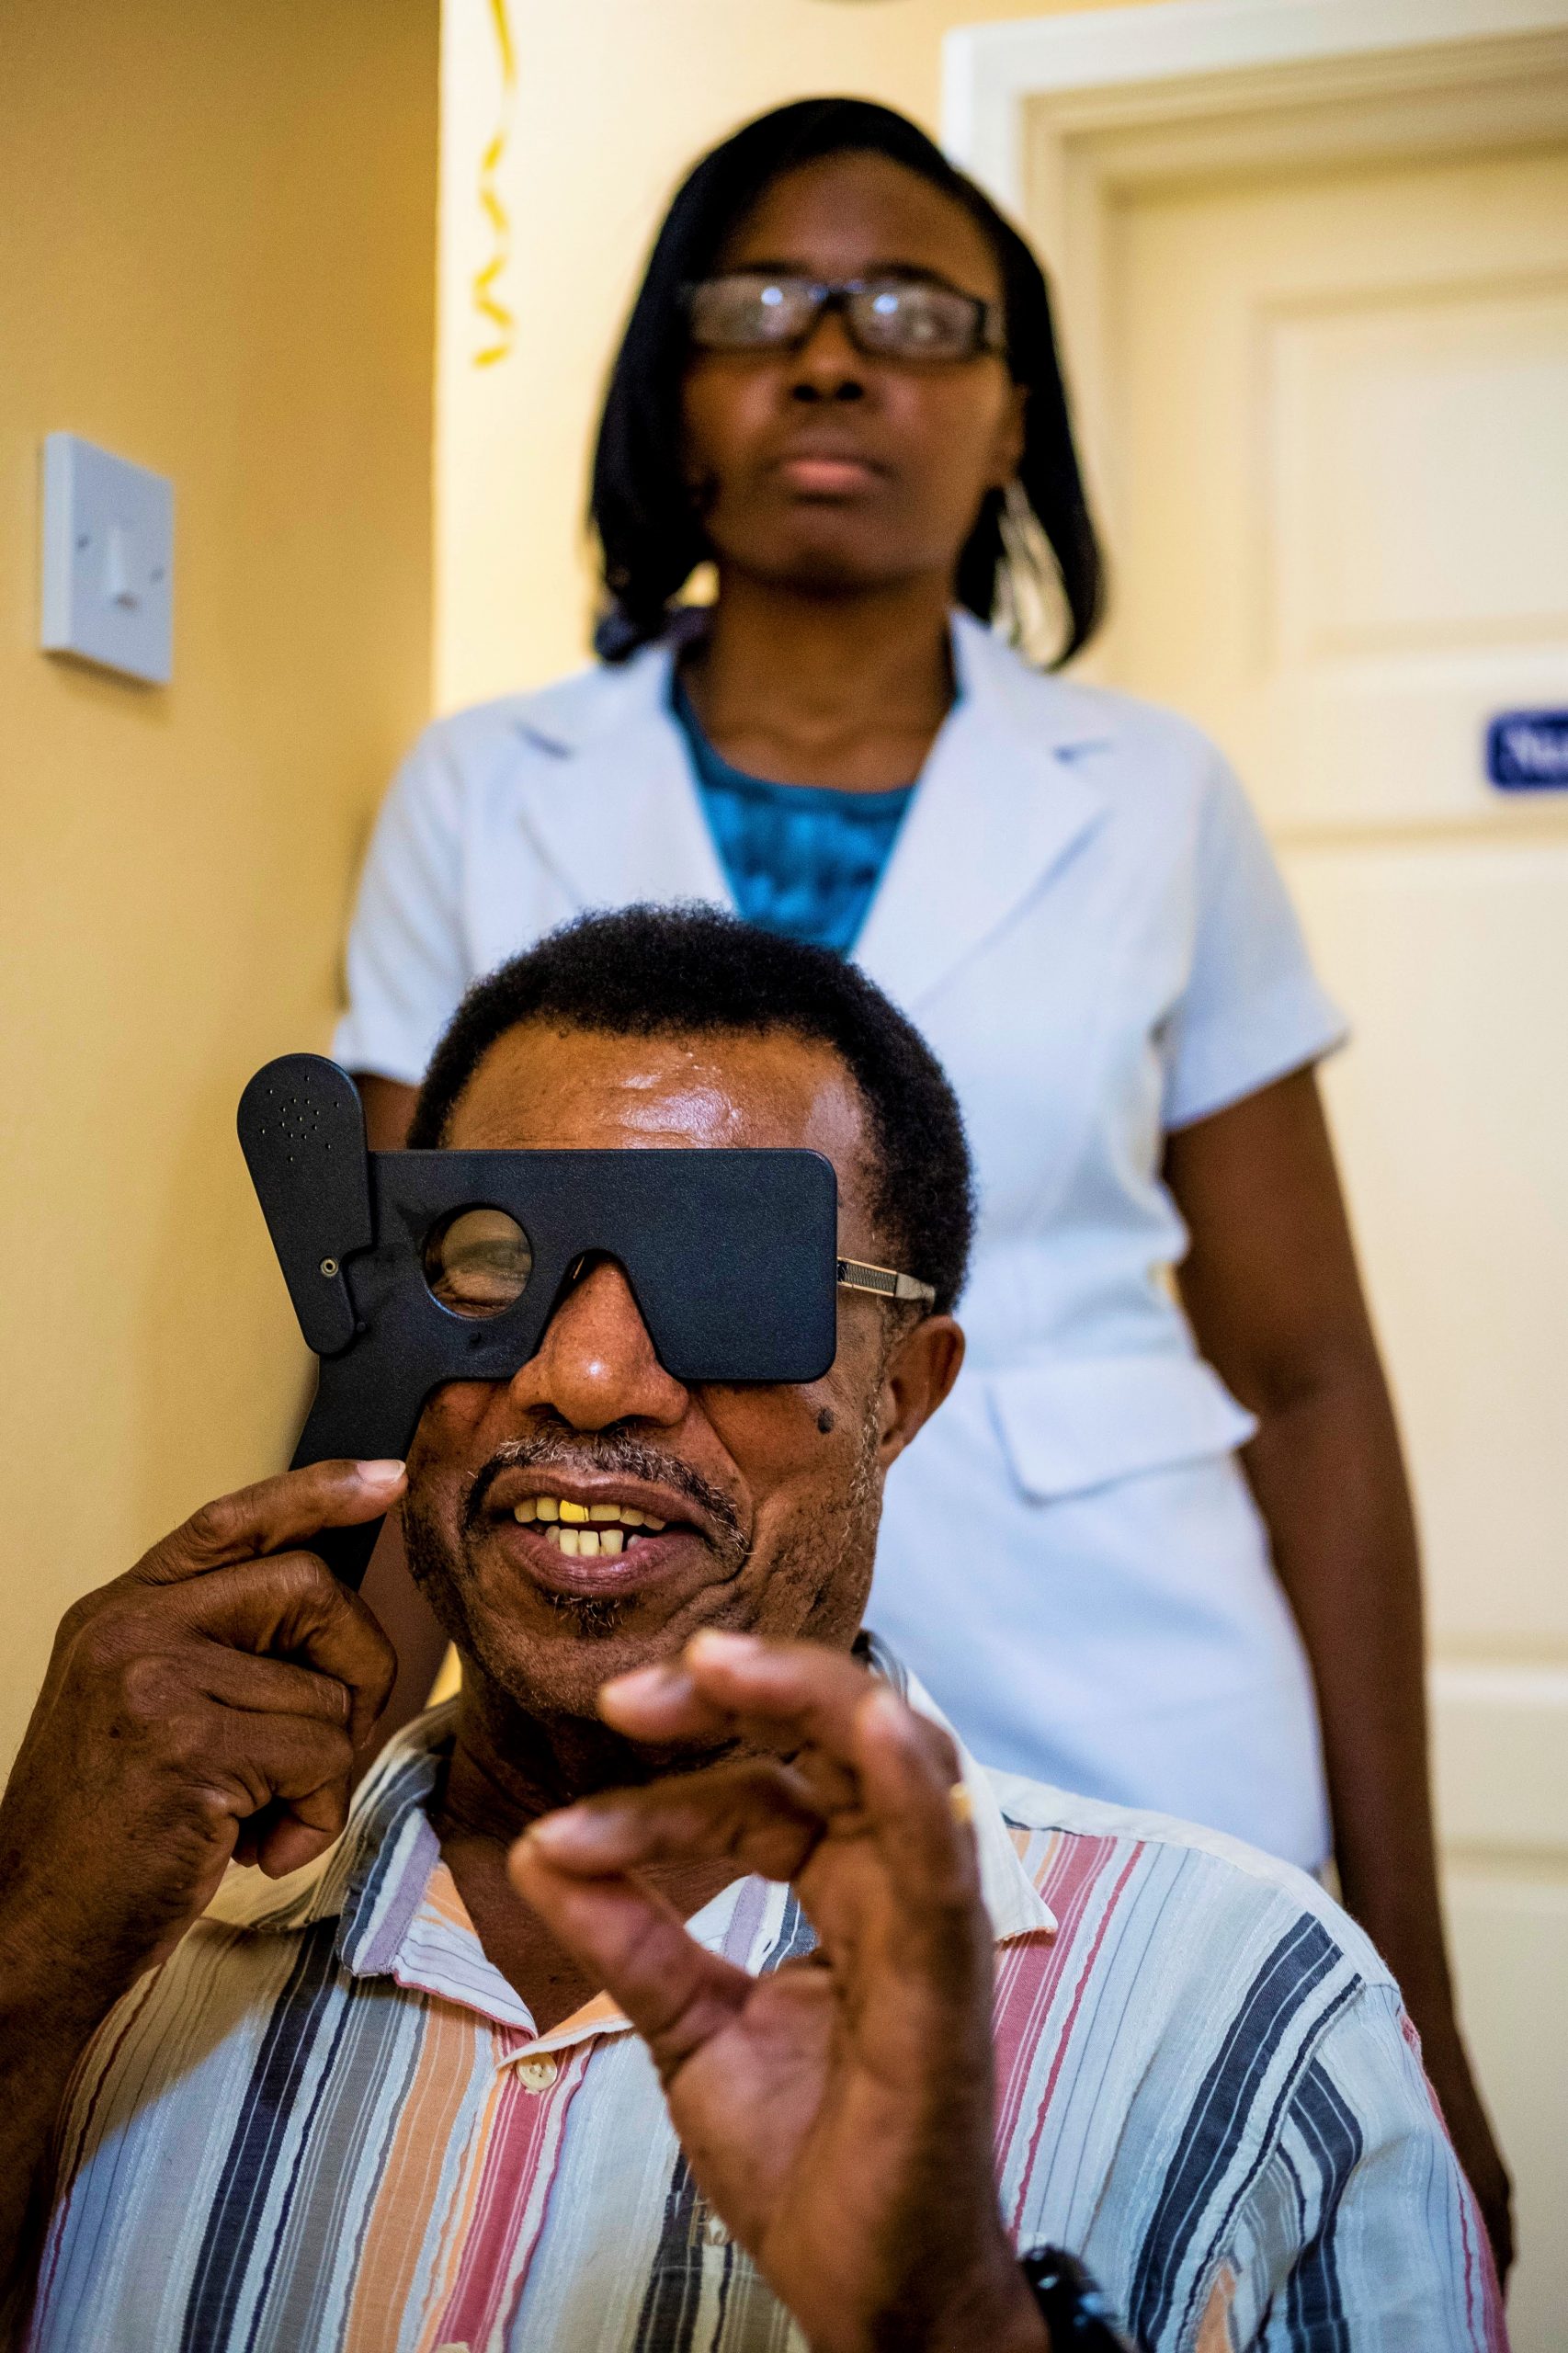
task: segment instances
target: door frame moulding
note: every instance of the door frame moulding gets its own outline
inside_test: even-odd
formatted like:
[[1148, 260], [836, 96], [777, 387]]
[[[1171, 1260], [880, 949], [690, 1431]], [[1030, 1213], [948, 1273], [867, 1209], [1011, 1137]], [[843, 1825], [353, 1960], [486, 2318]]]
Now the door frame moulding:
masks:
[[1307, 168], [1361, 156], [1450, 152], [1486, 142], [1524, 142], [1568, 133], [1568, 0], [1143, 0], [1143, 4], [969, 27], [950, 32], [943, 41], [942, 132], [946, 151], [1039, 238], [1051, 271], [1087, 465], [1095, 493], [1114, 527], [1116, 471], [1107, 446], [1108, 229], [1115, 199], [1134, 187], [1285, 165]]
[[[1440, 52], [1451, 44], [1507, 43], [1568, 31], [1568, 0], [1142, 0], [1144, 4], [955, 28], [943, 40], [941, 111], [944, 146], [1003, 203], [1017, 209], [1025, 200], [1024, 115], [1031, 101], [1053, 102], [1065, 128], [1086, 129], [1096, 116], [1116, 119], [1115, 96], [1164, 85], [1166, 114], [1189, 110], [1196, 84], [1277, 75], [1281, 71], [1360, 63], [1391, 92], [1425, 79], [1406, 53]], [[1232, 105], [1252, 104], [1256, 88], [1233, 91]]]

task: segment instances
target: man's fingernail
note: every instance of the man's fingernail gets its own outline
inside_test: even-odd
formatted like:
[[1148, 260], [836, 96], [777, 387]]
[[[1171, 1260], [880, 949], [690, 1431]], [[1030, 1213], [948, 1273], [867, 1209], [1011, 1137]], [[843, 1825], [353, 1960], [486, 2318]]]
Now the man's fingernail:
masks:
[[581, 1805], [560, 1809], [532, 1823], [523, 1835], [526, 1842], [547, 1852], [572, 1847], [580, 1850], [596, 1843], [612, 1843], [621, 1827], [620, 1817], [602, 1802], [594, 1806]]
[[639, 1669], [631, 1670], [607, 1680], [600, 1687], [602, 1691], [630, 1691], [635, 1693], [653, 1692], [668, 1686], [677, 1677], [684, 1681], [679, 1670], [664, 1662]]
[[404, 1474], [405, 1465], [403, 1460], [377, 1459], [358, 1461], [356, 1466], [361, 1482], [371, 1488], [388, 1487], [397, 1483]]
[[553, 1846], [569, 1843], [574, 1826], [573, 1817], [574, 1810], [569, 1809], [545, 1816], [528, 1825], [519, 1843], [539, 1847], [547, 1850]]
[[613, 1701], [629, 1695], [634, 1701], [660, 1699], [688, 1699], [695, 1695], [690, 1678], [684, 1669], [674, 1664], [661, 1663], [608, 1679], [600, 1688], [601, 1702], [608, 1698]]
[[687, 1645], [687, 1654], [699, 1659], [736, 1662], [756, 1656], [763, 1647], [758, 1639], [750, 1635], [709, 1628], [694, 1635]]
[[858, 1711], [862, 1719], [869, 1717], [874, 1724], [907, 1746], [912, 1745], [915, 1731], [915, 1721], [912, 1711], [891, 1687], [878, 1682], [859, 1703]]

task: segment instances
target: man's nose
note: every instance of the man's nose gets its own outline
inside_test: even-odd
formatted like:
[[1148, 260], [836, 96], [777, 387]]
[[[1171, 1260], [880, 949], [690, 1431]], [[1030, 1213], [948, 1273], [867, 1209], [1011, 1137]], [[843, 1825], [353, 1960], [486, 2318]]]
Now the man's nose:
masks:
[[850, 339], [843, 315], [836, 310], [827, 310], [819, 316], [803, 344], [793, 353], [790, 390], [791, 399], [806, 403], [823, 400], [854, 401], [867, 396], [866, 362]]
[[625, 1420], [649, 1420], [671, 1426], [681, 1419], [688, 1403], [687, 1390], [662, 1367], [625, 1273], [615, 1261], [603, 1257], [591, 1264], [562, 1295], [534, 1358], [515, 1375], [510, 1386], [513, 1399], [527, 1408], [549, 1407], [574, 1428], [596, 1431]]

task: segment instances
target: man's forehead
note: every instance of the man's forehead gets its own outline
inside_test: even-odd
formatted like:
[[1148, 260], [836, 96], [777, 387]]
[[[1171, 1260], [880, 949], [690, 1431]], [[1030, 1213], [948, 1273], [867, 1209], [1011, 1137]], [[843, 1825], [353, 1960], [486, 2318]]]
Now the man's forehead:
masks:
[[819, 1151], [834, 1161], [843, 1190], [857, 1185], [866, 1142], [864, 1110], [852, 1075], [832, 1046], [783, 1030], [731, 1030], [630, 1037], [528, 1021], [505, 1032], [486, 1051], [454, 1107], [445, 1141], [463, 1148], [604, 1149], [653, 1147], [804, 1148]]

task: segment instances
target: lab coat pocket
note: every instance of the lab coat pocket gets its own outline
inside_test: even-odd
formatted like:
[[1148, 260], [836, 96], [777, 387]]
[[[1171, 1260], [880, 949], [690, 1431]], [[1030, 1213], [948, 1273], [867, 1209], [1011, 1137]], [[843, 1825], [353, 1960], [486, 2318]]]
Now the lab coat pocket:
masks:
[[1210, 1366], [1201, 1360], [1172, 1355], [1126, 1355], [1075, 1358], [997, 1371], [987, 1376], [992, 1405], [1006, 1456], [1021, 1492], [1036, 1501], [1051, 1501], [1094, 1489], [1134, 1474], [1229, 1452], [1253, 1437], [1258, 1423], [1231, 1394]]

